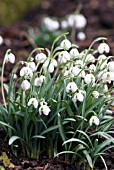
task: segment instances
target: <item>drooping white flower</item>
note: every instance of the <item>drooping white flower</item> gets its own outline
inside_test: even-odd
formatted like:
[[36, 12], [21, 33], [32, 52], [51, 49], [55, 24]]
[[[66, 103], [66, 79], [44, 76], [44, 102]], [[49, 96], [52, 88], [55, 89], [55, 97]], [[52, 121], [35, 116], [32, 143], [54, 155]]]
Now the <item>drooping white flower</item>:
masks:
[[17, 74], [14, 74], [13, 77], [14, 80], [17, 79]]
[[36, 66], [34, 62], [30, 62], [26, 64], [28, 65], [28, 67], [34, 72], [36, 70]]
[[106, 83], [104, 86], [104, 87], [103, 91], [106, 92], [108, 92], [108, 87]]
[[53, 63], [50, 63], [49, 67], [48, 68], [49, 73], [53, 73], [54, 71], [54, 67]]
[[109, 53], [110, 49], [108, 45], [109, 44], [103, 43], [101, 43], [98, 47], [98, 51], [101, 55], [102, 54], [105, 52], [105, 53]]
[[94, 63], [95, 62], [95, 58], [92, 54], [88, 54], [86, 57], [85, 62], [90, 62]]
[[77, 37], [78, 39], [83, 41], [84, 40], [86, 39], [86, 34], [83, 32], [79, 32], [77, 35]]
[[41, 75], [40, 77], [35, 78], [34, 83], [35, 86], [41, 86], [45, 80], [45, 76]]
[[3, 39], [3, 38], [0, 34], [0, 45], [2, 45], [4, 40]]
[[76, 102], [77, 100], [81, 102], [83, 102], [84, 98], [84, 96], [80, 90], [77, 94], [76, 92], [73, 98], [72, 97], [73, 102]]
[[70, 60], [70, 54], [66, 51], [61, 51], [59, 54], [58, 58], [58, 62], [61, 64], [63, 64]]
[[97, 91], [93, 91], [92, 95], [96, 98], [100, 97], [99, 96], [99, 92]]
[[72, 67], [72, 72], [70, 73], [74, 75], [72, 76], [76, 76], [79, 75], [80, 71], [81, 73], [81, 68], [80, 70], [78, 66], [74, 66], [76, 67]]
[[75, 48], [71, 49], [70, 52], [71, 59], [74, 58], [72, 59], [79, 58], [79, 51]]
[[113, 81], [114, 81], [114, 72], [105, 72], [102, 76], [103, 83], [104, 82], [112, 83], [110, 82]]
[[66, 91], [67, 93], [72, 92], [72, 93], [76, 92], [76, 91], [78, 88], [75, 82], [69, 82], [67, 86], [66, 87]]
[[9, 62], [13, 64], [15, 61], [15, 57], [13, 53], [8, 53], [5, 57], [6, 63]]
[[85, 67], [84, 66], [84, 64], [82, 60], [76, 60], [75, 64], [79, 66], [81, 68]]
[[24, 80], [21, 85], [22, 89], [25, 91], [29, 89], [30, 87], [30, 82], [28, 80]]
[[47, 105], [41, 105], [39, 109], [39, 114], [42, 115], [42, 113], [47, 116], [51, 110], [50, 109]]
[[68, 27], [68, 22], [66, 20], [62, 20], [61, 23], [61, 28], [63, 29], [67, 29]]
[[44, 63], [44, 62], [46, 59], [47, 58], [45, 54], [43, 53], [38, 53], [35, 57], [36, 62], [43, 63]]
[[93, 123], [98, 126], [100, 123], [100, 121], [98, 117], [96, 116], [92, 116], [89, 121], [90, 126], [92, 126]]
[[90, 72], [95, 72], [96, 70], [96, 66], [93, 64], [92, 63], [89, 67]]
[[25, 67], [23, 67], [20, 71], [20, 76], [23, 77], [23, 76], [27, 79], [32, 78], [33, 74], [33, 71], [27, 66]]
[[86, 78], [84, 79], [87, 84], [94, 83], [95, 82], [95, 78], [93, 74], [88, 74], [84, 77]]
[[55, 19], [53, 19], [49, 17], [45, 17], [43, 20], [43, 24], [46, 28], [48, 31], [57, 31], [59, 28], [59, 22]]
[[68, 39], [64, 39], [61, 43], [60, 45], [63, 49], [67, 50], [71, 47], [71, 43]]
[[67, 20], [70, 27], [74, 27], [78, 29], [81, 29], [85, 27], [87, 23], [87, 21], [85, 17], [81, 14], [78, 14], [74, 15], [69, 15]]
[[33, 105], [35, 109], [36, 108], [38, 107], [38, 100], [35, 98], [31, 98], [28, 102], [28, 106]]
[[112, 61], [108, 63], [108, 67], [109, 71], [114, 72], [114, 61]]

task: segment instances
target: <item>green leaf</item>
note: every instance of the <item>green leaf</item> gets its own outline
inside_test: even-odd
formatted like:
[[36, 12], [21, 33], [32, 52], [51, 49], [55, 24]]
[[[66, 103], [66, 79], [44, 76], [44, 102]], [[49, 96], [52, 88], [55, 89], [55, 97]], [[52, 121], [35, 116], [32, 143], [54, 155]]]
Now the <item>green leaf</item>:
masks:
[[65, 133], [62, 122], [61, 117], [61, 116], [58, 112], [58, 120], [59, 130], [62, 140], [65, 141], [66, 139]]
[[36, 138], [45, 139], [45, 136], [37, 135], [33, 136], [32, 137], [32, 138]]
[[16, 140], [21, 138], [18, 136], [12, 136], [9, 140], [9, 145], [10, 145]]
[[43, 135], [49, 132], [59, 128], [59, 125], [54, 125], [56, 126], [52, 126], [42, 132], [41, 135]]
[[102, 156], [100, 155], [99, 155], [105, 167], [105, 170], [108, 170], [108, 168], [106, 164], [106, 162]]
[[16, 131], [14, 128], [7, 123], [0, 121], [0, 124], [4, 126], [8, 127], [13, 130]]
[[9, 88], [9, 86], [8, 85], [4, 83], [4, 88], [7, 94], [8, 94]]
[[93, 165], [92, 160], [88, 152], [86, 151], [88, 150], [83, 150], [84, 155], [85, 155], [87, 160], [90, 167], [93, 168]]

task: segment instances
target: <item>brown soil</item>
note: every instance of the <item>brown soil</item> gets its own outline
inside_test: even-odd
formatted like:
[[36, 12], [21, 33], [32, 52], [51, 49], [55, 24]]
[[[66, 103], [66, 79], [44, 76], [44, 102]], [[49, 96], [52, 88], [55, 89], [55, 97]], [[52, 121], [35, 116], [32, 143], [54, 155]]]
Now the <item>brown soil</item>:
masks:
[[[34, 47], [35, 45], [28, 35], [27, 32], [30, 27], [33, 27], [34, 30], [37, 30], [40, 25], [40, 21], [43, 16], [46, 15], [58, 17], [62, 17], [69, 13], [75, 11], [79, 2], [83, 4], [83, 8], [80, 12], [86, 16], [88, 22], [85, 31], [87, 38], [85, 41], [80, 41], [76, 39], [76, 44], [80, 46], [82, 50], [83, 49], [88, 47], [94, 38], [101, 36], [107, 37], [108, 44], [110, 45], [111, 50], [110, 55], [114, 55], [114, 18], [113, 20], [114, 14], [114, 0], [79, 0], [81, 1], [75, 0], [60, 0], [62, 1], [54, 0], [48, 0], [43, 2], [40, 6], [35, 8], [30, 11], [19, 21], [10, 27], [8, 28], [0, 27], [0, 35], [2, 35], [4, 39], [4, 43], [0, 47], [0, 68], [2, 65], [2, 61], [6, 50], [10, 48], [15, 55], [17, 56], [16, 60], [20, 60], [27, 57], [30, 52]], [[22, 158], [16, 158], [11, 155], [8, 148], [7, 143], [6, 137], [0, 129], [0, 151], [5, 151], [10, 159], [11, 157], [12, 167], [14, 164], [14, 169], [21, 170], [24, 169], [48, 170], [81, 170], [82, 168], [77, 166], [71, 165], [63, 160], [59, 159], [48, 159], [45, 154], [38, 161], [34, 160], [29, 160]], [[107, 153], [105, 157], [107, 161], [107, 165], [109, 170], [114, 170], [114, 156], [113, 151]], [[8, 76], [13, 66], [8, 64], [5, 71], [5, 77], [3, 81], [8, 82], [9, 78]], [[95, 170], [101, 170], [105, 169], [103, 165], [99, 159], [96, 164]], [[0, 165], [3, 165], [2, 161], [0, 161]], [[2, 103], [1, 96], [0, 96], [0, 100]], [[5, 168], [8, 169], [13, 169], [13, 168]]]

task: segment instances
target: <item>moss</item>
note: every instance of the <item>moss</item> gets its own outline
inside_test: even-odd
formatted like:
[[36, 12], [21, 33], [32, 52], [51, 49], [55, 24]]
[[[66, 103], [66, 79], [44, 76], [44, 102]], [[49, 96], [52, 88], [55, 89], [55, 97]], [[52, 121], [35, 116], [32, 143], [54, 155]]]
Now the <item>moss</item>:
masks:
[[25, 1], [21, 0], [9, 0], [11, 1], [7, 0], [0, 0], [0, 25], [6, 25], [6, 26], [11, 24], [13, 23], [20, 18], [31, 8], [37, 5], [43, 1], [44, 0], [23, 0]]

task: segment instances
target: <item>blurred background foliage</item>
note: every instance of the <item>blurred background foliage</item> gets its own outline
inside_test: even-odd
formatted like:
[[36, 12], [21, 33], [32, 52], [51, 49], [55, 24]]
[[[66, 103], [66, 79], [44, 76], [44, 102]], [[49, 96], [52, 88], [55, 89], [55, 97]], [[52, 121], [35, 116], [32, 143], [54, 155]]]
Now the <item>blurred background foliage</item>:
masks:
[[0, 0], [0, 25], [3, 25], [8, 26], [12, 24], [17, 20], [23, 16], [28, 10], [41, 3], [44, 0]]

